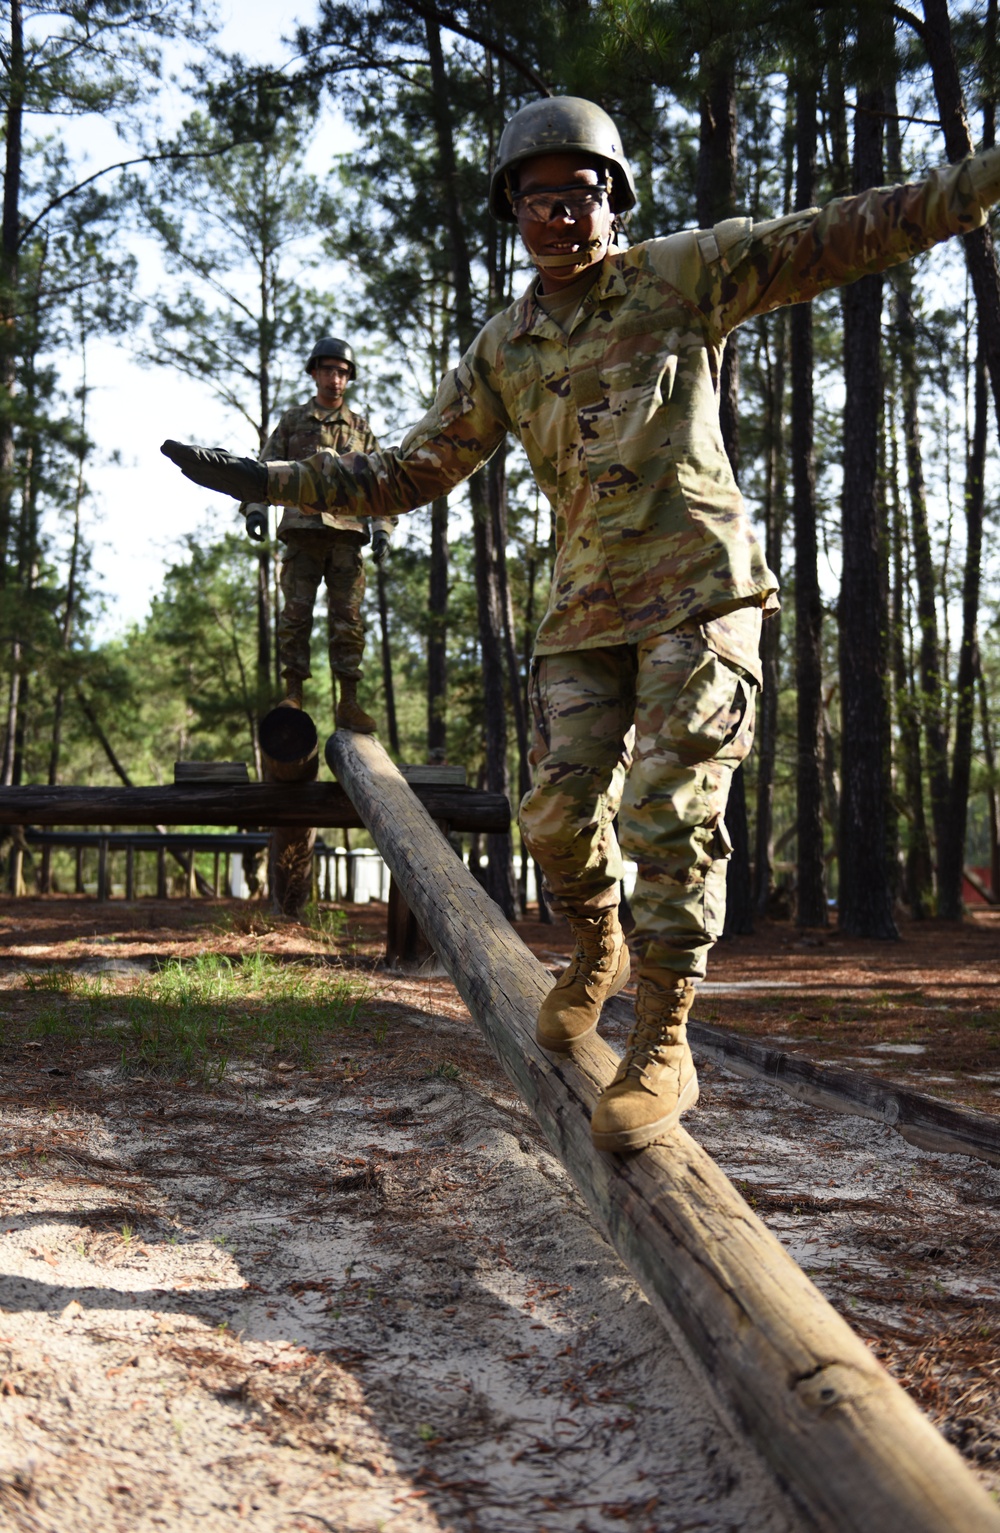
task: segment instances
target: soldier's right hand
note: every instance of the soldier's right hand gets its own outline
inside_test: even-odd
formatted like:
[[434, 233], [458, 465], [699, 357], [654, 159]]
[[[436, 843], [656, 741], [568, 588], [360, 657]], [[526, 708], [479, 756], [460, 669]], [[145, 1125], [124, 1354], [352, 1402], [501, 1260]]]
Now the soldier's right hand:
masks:
[[206, 448], [191, 446], [167, 439], [161, 446], [161, 452], [173, 461], [187, 478], [202, 486], [231, 496], [239, 501], [267, 501], [268, 476], [266, 466], [251, 458], [239, 457], [221, 448]]
[[245, 522], [247, 534], [253, 541], [264, 541], [267, 535], [268, 527], [267, 513], [262, 508], [256, 508], [246, 513]]

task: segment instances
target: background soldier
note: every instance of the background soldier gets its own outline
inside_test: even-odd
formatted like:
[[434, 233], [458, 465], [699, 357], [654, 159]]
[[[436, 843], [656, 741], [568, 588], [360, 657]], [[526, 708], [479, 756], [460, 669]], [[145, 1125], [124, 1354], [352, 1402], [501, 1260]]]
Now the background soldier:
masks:
[[753, 534], [722, 442], [716, 393], [726, 336], [746, 319], [887, 267], [947, 237], [979, 226], [1000, 192], [1000, 151], [992, 150], [908, 186], [873, 190], [761, 225], [739, 218], [618, 250], [615, 226], [635, 201], [634, 183], [613, 122], [598, 106], [572, 97], [534, 102], [513, 116], [501, 139], [489, 202], [496, 217], [515, 221], [538, 275], [526, 295], [487, 324], [399, 449], [344, 463], [327, 454], [264, 469], [226, 454], [165, 443], [164, 450], [196, 481], [238, 496], [253, 477], [270, 501], [358, 515], [402, 511], [446, 493], [490, 457], [507, 431], [517, 435], [556, 514], [557, 551], [548, 607], [537, 636], [532, 670], [533, 786], [521, 805], [521, 834], [578, 939], [574, 959], [540, 1009], [537, 1038], [546, 1049], [566, 1050], [596, 1027], [603, 1001], [626, 983], [630, 963], [617, 915], [622, 858], [611, 824], [620, 808], [621, 847], [639, 864], [633, 904], [640, 961], [634, 1027], [618, 1072], [595, 1106], [591, 1132], [599, 1149], [638, 1149], [672, 1127], [699, 1094], [685, 1029], [694, 988], [722, 926], [729, 841], [723, 820], [732, 774], [752, 742], [761, 614], [776, 606], [776, 583]]
[[[291, 506], [284, 511], [277, 534], [284, 546], [280, 578], [283, 603], [278, 625], [279, 660], [285, 683], [284, 705], [302, 708], [303, 681], [310, 676], [310, 642], [314, 607], [320, 582], [326, 583], [329, 654], [337, 727], [372, 733], [377, 723], [356, 701], [366, 634], [361, 609], [366, 585], [362, 549], [370, 539], [376, 565], [386, 559], [394, 518], [376, 518], [369, 536], [367, 524], [326, 511], [317, 518]], [[261, 463], [306, 457], [322, 449], [336, 454], [377, 451], [378, 445], [366, 419], [345, 406], [346, 387], [356, 378], [356, 361], [350, 344], [332, 337], [321, 337], [313, 347], [305, 368], [317, 385], [314, 400], [285, 412], [259, 455]], [[244, 503], [249, 535], [263, 538], [267, 525], [267, 504]]]

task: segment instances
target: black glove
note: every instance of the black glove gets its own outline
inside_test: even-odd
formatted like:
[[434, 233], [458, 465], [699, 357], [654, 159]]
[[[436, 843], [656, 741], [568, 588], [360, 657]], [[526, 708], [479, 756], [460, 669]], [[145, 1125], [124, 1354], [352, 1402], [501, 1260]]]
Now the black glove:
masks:
[[187, 478], [202, 486], [231, 496], [239, 501], [267, 501], [268, 474], [266, 466], [250, 458], [236, 456], [223, 449], [194, 447], [168, 439], [161, 445], [161, 452], [173, 461]]
[[379, 528], [372, 535], [372, 557], [376, 565], [381, 566], [388, 556], [390, 545], [389, 533]]
[[268, 530], [268, 517], [266, 511], [258, 507], [247, 512], [245, 517], [246, 531], [251, 540], [258, 541], [265, 541]]

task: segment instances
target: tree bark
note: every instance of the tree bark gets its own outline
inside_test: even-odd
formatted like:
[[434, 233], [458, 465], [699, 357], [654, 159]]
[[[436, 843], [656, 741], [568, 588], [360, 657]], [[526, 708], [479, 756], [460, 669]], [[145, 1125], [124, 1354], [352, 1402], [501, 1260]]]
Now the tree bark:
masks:
[[[507, 738], [503, 677], [503, 632], [498, 563], [506, 552], [496, 548], [494, 500], [499, 488], [488, 467], [477, 472], [469, 482], [469, 497], [473, 517], [478, 618], [483, 678], [486, 778], [489, 790], [507, 792]], [[471, 260], [460, 196], [449, 88], [437, 19], [424, 17], [432, 90], [431, 103], [450, 250], [456, 336], [463, 352], [476, 336]], [[488, 839], [487, 890], [511, 920], [514, 915], [514, 888], [511, 837], [491, 834]]]
[[956, 704], [950, 789], [939, 855], [938, 878], [938, 913], [944, 920], [961, 920], [963, 913], [962, 886], [972, 760], [972, 741], [976, 707], [975, 682], [978, 661], [977, 622], [981, 582], [981, 567], [985, 497], [985, 471], [987, 424], [987, 379], [982, 345], [975, 366], [974, 425], [968, 465], [965, 501], [966, 525], [966, 555], [963, 582], [963, 624], [956, 683]]
[[[886, 939], [897, 939], [888, 856], [889, 836], [889, 719], [885, 680], [887, 659], [887, 553], [883, 513], [879, 493], [879, 434], [882, 417], [881, 330], [882, 278], [870, 275], [846, 288], [843, 298], [845, 394], [842, 538], [843, 566], [839, 611], [842, 741], [842, 769], [838, 907], [840, 929], [850, 935]], [[855, 127], [854, 187], [857, 193], [882, 181], [881, 126], [885, 92], [877, 87], [859, 91]], [[877, 44], [881, 17], [861, 24], [860, 43]]]
[[[700, 134], [696, 191], [698, 223], [707, 228], [735, 212], [737, 127], [735, 77], [731, 61], [725, 60], [711, 64], [703, 80], [700, 102]], [[745, 786], [742, 766], [734, 773], [727, 822], [733, 849], [727, 871], [726, 935], [748, 934], [753, 931], [753, 892]], [[736, 335], [727, 338], [719, 386], [719, 417], [723, 439], [734, 475], [738, 481], [740, 455], [738, 409], [739, 383], [739, 353]]]
[[[496, 545], [498, 517], [493, 504], [501, 489], [491, 464], [475, 476], [470, 486], [473, 505], [480, 649], [483, 673], [485, 775], [487, 791], [508, 793], [506, 701], [504, 683], [503, 626], [498, 565], [505, 552]], [[487, 836], [488, 863], [485, 888], [510, 920], [514, 920], [515, 896], [511, 838], [493, 833]]]
[[933, 867], [924, 809], [924, 788], [921, 752], [920, 719], [911, 660], [907, 619], [907, 590], [903, 565], [904, 517], [899, 490], [898, 467], [893, 434], [893, 455], [890, 477], [892, 488], [892, 560], [893, 564], [891, 637], [890, 642], [899, 738], [899, 752], [908, 829], [904, 877], [904, 897], [915, 920], [924, 920], [930, 914], [933, 889]]
[[[772, 856], [774, 788], [778, 733], [779, 662], [781, 633], [780, 614], [774, 614], [763, 624], [760, 649], [763, 686], [760, 699], [756, 736], [757, 776], [753, 906], [758, 915], [766, 916], [773, 887]], [[774, 325], [774, 356], [768, 355], [765, 413], [766, 451], [766, 480], [764, 512], [767, 562], [781, 586], [782, 546], [785, 515], [785, 473], [784, 408], [787, 319], [781, 312]], [[770, 329], [763, 327], [765, 343]]]
[[[797, 870], [797, 922], [800, 927], [824, 927], [828, 922], [824, 845], [823, 790], [824, 748], [822, 668], [822, 605], [819, 580], [814, 440], [813, 321], [811, 305], [795, 305], [790, 311], [791, 441], [795, 551], [794, 567], [795, 665], [797, 700], [796, 736]], [[799, 82], [796, 98], [796, 203], [800, 208], [814, 205], [816, 190], [816, 80], [808, 77]]]
[[997, 791], [996, 755], [989, 713], [989, 703], [980, 655], [978, 651], [975, 657], [984, 755], [987, 772], [988, 827], [990, 850], [990, 887], [995, 900], [1000, 898], [1000, 802]]
[[427, 722], [427, 757], [430, 762], [444, 762], [447, 758], [447, 632], [448, 610], [448, 497], [440, 497], [431, 504], [431, 542], [428, 603]]
[[7, 562], [14, 491], [14, 402], [18, 331], [16, 320], [19, 282], [21, 165], [24, 103], [26, 84], [21, 0], [10, 0], [10, 42], [5, 130], [5, 170], [2, 224], [0, 231], [0, 588], [7, 583]]
[[[918, 30], [928, 55], [948, 159], [953, 162], [963, 159], [974, 151], [966, 114], [960, 76], [953, 44], [948, 0], [923, 0], [924, 23]], [[962, 237], [962, 245], [976, 301], [983, 352], [987, 365], [997, 419], [1000, 424], [1000, 281], [994, 241], [989, 225], [984, 226]]]
[[395, 697], [391, 650], [389, 638], [389, 622], [387, 589], [385, 576], [382, 566], [376, 564], [375, 568], [380, 628], [380, 645], [383, 691], [387, 717], [387, 724], [390, 749], [398, 759], [401, 753]]

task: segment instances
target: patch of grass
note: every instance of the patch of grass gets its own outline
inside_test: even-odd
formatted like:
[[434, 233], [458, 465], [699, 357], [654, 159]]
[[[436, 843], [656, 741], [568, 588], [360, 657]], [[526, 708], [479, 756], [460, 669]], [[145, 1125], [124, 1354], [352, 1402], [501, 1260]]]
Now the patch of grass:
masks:
[[303, 923], [311, 927], [322, 940], [329, 945], [340, 946], [348, 936], [348, 914], [344, 909], [328, 907], [324, 908], [314, 904], [309, 904], [302, 915]]
[[114, 1040], [123, 1072], [191, 1077], [208, 1084], [222, 1080], [232, 1058], [262, 1062], [274, 1055], [308, 1065], [314, 1061], [319, 1040], [352, 1028], [364, 994], [341, 976], [314, 966], [282, 963], [259, 951], [235, 961], [224, 955], [205, 953], [190, 959], [171, 959], [157, 973], [126, 980], [117, 975], [82, 975], [55, 969], [26, 983], [26, 989], [44, 991], [45, 1003], [29, 1020], [29, 1033], [47, 1038], [88, 1036], [94, 1042]]

